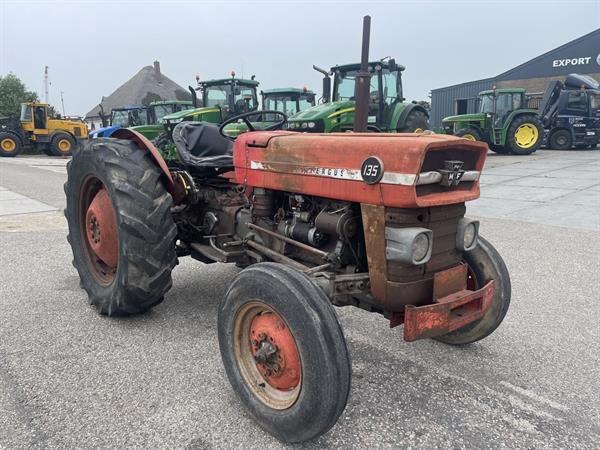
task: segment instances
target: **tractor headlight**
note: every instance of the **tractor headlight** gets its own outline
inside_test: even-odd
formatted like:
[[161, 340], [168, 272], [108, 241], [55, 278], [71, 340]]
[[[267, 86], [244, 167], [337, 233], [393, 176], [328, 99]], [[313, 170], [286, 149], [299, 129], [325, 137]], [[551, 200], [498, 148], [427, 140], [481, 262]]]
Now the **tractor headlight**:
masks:
[[312, 128], [311, 129], [315, 127], [316, 126], [315, 122], [311, 122], [313, 121], [309, 122], [308, 123], [308, 128]]
[[308, 123], [304, 122], [301, 124], [301, 128], [306, 129], [308, 127]]
[[412, 244], [412, 252], [413, 258], [416, 262], [420, 262], [426, 257], [429, 250], [430, 244], [430, 240], [428, 234], [424, 233], [419, 233], [415, 238]]
[[386, 251], [386, 260], [395, 261], [405, 265], [418, 265], [425, 264], [431, 257], [433, 238], [433, 231], [423, 228], [397, 228], [385, 227]]
[[458, 250], [465, 251], [470, 251], [474, 249], [477, 245], [479, 230], [479, 221], [464, 217], [459, 220], [456, 237], [456, 246]]

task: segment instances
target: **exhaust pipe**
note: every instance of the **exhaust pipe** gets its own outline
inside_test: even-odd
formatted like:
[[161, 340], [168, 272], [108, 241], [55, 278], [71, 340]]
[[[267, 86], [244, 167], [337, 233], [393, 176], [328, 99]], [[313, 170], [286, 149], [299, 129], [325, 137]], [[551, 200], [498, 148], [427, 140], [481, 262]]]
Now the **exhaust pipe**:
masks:
[[197, 95], [195, 90], [192, 86], [188, 86], [188, 88], [191, 94], [192, 98], [192, 103], [194, 108], [197, 108], [198, 106], [198, 102]]
[[370, 80], [371, 76], [368, 69], [370, 32], [371, 17], [367, 15], [363, 19], [362, 51], [361, 58], [361, 65], [360, 70], [356, 77], [355, 92], [355, 105], [354, 132], [366, 132], [368, 127], [368, 112], [370, 89]]
[[326, 103], [330, 102], [331, 92], [331, 81], [329, 72], [313, 64], [313, 69], [319, 72], [324, 76], [323, 80], [322, 89], [322, 103]]

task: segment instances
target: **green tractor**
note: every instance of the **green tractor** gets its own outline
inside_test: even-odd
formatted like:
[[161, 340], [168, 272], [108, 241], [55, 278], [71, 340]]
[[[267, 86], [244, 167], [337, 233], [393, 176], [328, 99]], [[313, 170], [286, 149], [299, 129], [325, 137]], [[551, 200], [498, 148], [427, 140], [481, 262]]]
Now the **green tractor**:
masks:
[[148, 106], [149, 114], [151, 118], [151, 122], [147, 124], [131, 127], [134, 130], [140, 133], [149, 139], [154, 139], [163, 132], [164, 128], [162, 124], [162, 121], [165, 116], [182, 112], [188, 111], [194, 108], [192, 101], [174, 100], [165, 100], [163, 101], [157, 101], [153, 102]]
[[[401, 74], [406, 68], [395, 63], [394, 58], [382, 61], [369, 62], [368, 69], [371, 75], [368, 114], [368, 130], [378, 132], [421, 132], [429, 128], [429, 114], [425, 108], [415, 103], [406, 103], [403, 95]], [[355, 91], [356, 81], [360, 68], [360, 63], [334, 66], [328, 72], [313, 65], [313, 68], [324, 75], [322, 104], [309, 108], [290, 117], [288, 129], [296, 131], [317, 132], [341, 132], [353, 129], [355, 110]], [[331, 76], [333, 76], [333, 95], [331, 100]]]
[[202, 81], [198, 81], [199, 86], [195, 88], [189, 87], [192, 93], [194, 108], [167, 115], [162, 118], [164, 132], [158, 137], [159, 145], [169, 140], [173, 129], [177, 124], [183, 121], [200, 121], [218, 124], [233, 116], [257, 110], [258, 106], [257, 88], [260, 82], [254, 80], [254, 75], [250, 80], [235, 78], [235, 72], [231, 72], [231, 78]]
[[313, 91], [309, 90], [306, 87], [302, 89], [294, 88], [279, 88], [261, 91], [262, 101], [262, 110], [272, 110], [281, 111], [289, 117], [307, 109], [315, 106], [315, 99], [316, 95]]
[[492, 151], [501, 154], [513, 153], [519, 155], [526, 155], [534, 153], [542, 144], [544, 135], [544, 128], [539, 118], [537, 109], [527, 108], [527, 100], [524, 89], [520, 88], [484, 90], [479, 95], [480, 104], [478, 113], [450, 116], [443, 119], [442, 124], [445, 133], [454, 135], [475, 141], [483, 141], [487, 143]]

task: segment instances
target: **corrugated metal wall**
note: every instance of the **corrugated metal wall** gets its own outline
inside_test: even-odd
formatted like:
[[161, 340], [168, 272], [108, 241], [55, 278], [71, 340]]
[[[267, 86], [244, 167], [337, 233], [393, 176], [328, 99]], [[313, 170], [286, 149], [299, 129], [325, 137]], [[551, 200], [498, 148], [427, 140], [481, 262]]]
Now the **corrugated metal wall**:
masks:
[[430, 125], [432, 129], [437, 129], [441, 127], [441, 122], [444, 117], [451, 115], [456, 114], [456, 100], [463, 99], [467, 99], [467, 113], [476, 112], [477, 104], [476, 99], [479, 92], [493, 87], [495, 79], [491, 78], [438, 89], [431, 90], [431, 112]]

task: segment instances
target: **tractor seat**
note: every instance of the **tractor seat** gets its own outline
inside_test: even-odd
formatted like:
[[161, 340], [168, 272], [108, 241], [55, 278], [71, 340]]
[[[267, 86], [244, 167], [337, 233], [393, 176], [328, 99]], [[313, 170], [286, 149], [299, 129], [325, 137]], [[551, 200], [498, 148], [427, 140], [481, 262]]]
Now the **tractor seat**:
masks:
[[218, 126], [207, 122], [202, 122], [184, 121], [177, 125], [173, 131], [173, 138], [179, 157], [185, 165], [201, 169], [204, 168], [224, 168], [233, 167], [233, 161], [232, 152], [233, 142], [220, 134]]

